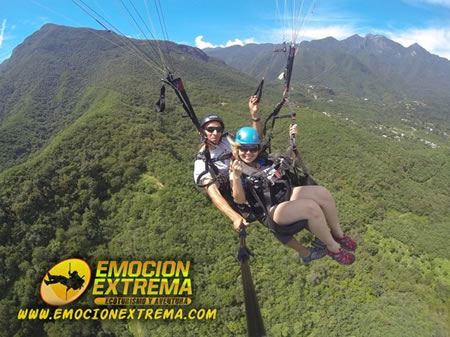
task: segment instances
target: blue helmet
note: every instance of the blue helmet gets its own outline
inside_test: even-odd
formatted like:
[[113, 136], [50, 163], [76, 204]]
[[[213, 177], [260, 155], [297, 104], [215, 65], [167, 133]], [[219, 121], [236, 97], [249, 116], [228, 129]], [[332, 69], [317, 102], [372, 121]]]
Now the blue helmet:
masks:
[[260, 138], [258, 133], [254, 128], [250, 127], [243, 127], [237, 131], [235, 138], [236, 143], [240, 144], [241, 145], [258, 145], [261, 143]]

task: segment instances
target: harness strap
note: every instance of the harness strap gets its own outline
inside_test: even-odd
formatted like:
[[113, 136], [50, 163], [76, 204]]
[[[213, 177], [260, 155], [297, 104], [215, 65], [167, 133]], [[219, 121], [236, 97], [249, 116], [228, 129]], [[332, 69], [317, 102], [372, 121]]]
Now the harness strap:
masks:
[[211, 158], [210, 152], [207, 146], [207, 144], [205, 144], [205, 149], [204, 154], [206, 159], [205, 162], [205, 169], [207, 169], [209, 165], [213, 170], [214, 172], [214, 174], [218, 175], [219, 173], [219, 172], [218, 168], [214, 164]]
[[[196, 185], [200, 187], [206, 187], [218, 181], [222, 184], [225, 183], [229, 179], [224, 179], [223, 175], [222, 175], [217, 167], [214, 163], [219, 161], [223, 161], [231, 158], [233, 153], [224, 153], [216, 158], [211, 158], [210, 151], [208, 147], [208, 142], [206, 139], [204, 142], [204, 149], [202, 153], [197, 154], [196, 159], [204, 160], [205, 164], [205, 168], [203, 172], [197, 177]], [[202, 178], [208, 173], [212, 175], [212, 180], [205, 184], [201, 183]]]
[[[183, 108], [201, 136], [206, 139], [206, 136], [199, 122], [186, 91], [185, 90], [184, 85], [180, 77], [175, 77], [174, 74], [169, 71], [167, 75], [166, 79], [161, 79], [162, 82], [167, 84], [173, 89], [181, 104]], [[157, 104], [157, 109], [161, 99], [161, 95], [160, 99]]]
[[245, 238], [247, 234], [245, 230], [245, 226], [241, 224], [239, 235], [240, 235], [240, 248], [238, 254], [238, 258], [240, 262], [244, 294], [246, 312], [248, 333], [248, 337], [261, 337], [266, 336], [266, 334], [261, 314], [251, 273], [249, 265], [249, 256], [253, 255], [246, 245]]
[[[295, 45], [290, 45], [288, 55], [286, 67], [283, 73], [283, 77], [285, 81], [285, 89], [281, 101], [277, 105], [273, 111], [267, 118], [264, 124], [263, 135], [265, 135], [267, 130], [267, 124], [270, 119], [272, 119], [272, 123], [271, 128], [269, 135], [268, 140], [264, 146], [263, 145], [263, 150], [269, 149], [269, 152], [271, 152], [271, 141], [273, 137], [273, 131], [276, 118], [284, 104], [288, 102], [288, 98], [290, 89], [290, 84], [292, 75], [294, 59], [295, 59], [296, 51]], [[287, 51], [286, 46], [284, 46], [283, 51], [285, 52]]]
[[[252, 177], [259, 176], [262, 180], [262, 198], [255, 189], [254, 185], [250, 182], [246, 184], [257, 204], [263, 210], [266, 220], [261, 222], [274, 232], [285, 234], [294, 234], [304, 227], [304, 219], [289, 225], [283, 226], [276, 223], [273, 219], [270, 213], [270, 210], [273, 205], [269, 184], [272, 181], [266, 177], [265, 174], [271, 174], [271, 171], [260, 170], [244, 165], [243, 173]], [[270, 168], [275, 171], [277, 166], [279, 170], [284, 170], [286, 178], [286, 180], [274, 180], [278, 183], [284, 183], [286, 187], [286, 196], [291, 194], [293, 185], [317, 185], [312, 179], [307, 172], [304, 172], [305, 176], [299, 178], [295, 166], [290, 161], [285, 159], [281, 154], [271, 154], [269, 159], [275, 162]], [[295, 177], [288, 171], [291, 167], [294, 171]]]
[[155, 103], [155, 108], [156, 112], [164, 112], [165, 110], [165, 88], [164, 83], [161, 87], [160, 92], [160, 97], [156, 104]]
[[266, 119], [264, 123], [263, 131], [263, 135], [265, 135], [267, 131], [267, 123], [268, 123], [270, 119], [272, 119], [272, 123], [269, 135], [268, 140], [264, 146], [262, 147], [262, 151], [266, 151], [268, 148], [270, 153], [271, 151], [271, 141], [273, 137], [273, 131], [275, 122], [275, 118], [279, 113], [281, 109], [286, 102], [287, 98], [283, 96], [282, 100], [279, 102], [273, 111]]
[[[204, 170], [197, 178], [196, 184], [200, 187], [206, 187], [216, 182], [218, 174], [220, 173], [218, 169], [214, 164], [211, 158], [209, 149], [205, 140], [205, 149], [203, 152], [203, 154], [205, 158], [205, 168]], [[209, 182], [205, 184], [201, 184], [202, 178], [207, 174], [211, 174], [212, 178], [213, 179]], [[209, 169], [209, 167], [212, 168], [212, 173]]]
[[[215, 158], [210, 158], [210, 160], [212, 163], [216, 162], [230, 159], [232, 157], [232, 153], [225, 153]], [[203, 152], [198, 154], [197, 155], [195, 159], [206, 160], [206, 157]]]
[[268, 209], [261, 200], [255, 190], [251, 187], [250, 189], [252, 194], [263, 209], [266, 215], [267, 222], [262, 225], [268, 225], [270, 230], [274, 232], [282, 234], [293, 235], [300, 231], [300, 230], [304, 228], [304, 220], [300, 220], [291, 224], [282, 226], [276, 223], [270, 215]]
[[263, 90], [264, 82], [264, 77], [259, 84], [254, 94], [254, 95], [258, 97], [256, 103], [259, 103], [261, 99]]

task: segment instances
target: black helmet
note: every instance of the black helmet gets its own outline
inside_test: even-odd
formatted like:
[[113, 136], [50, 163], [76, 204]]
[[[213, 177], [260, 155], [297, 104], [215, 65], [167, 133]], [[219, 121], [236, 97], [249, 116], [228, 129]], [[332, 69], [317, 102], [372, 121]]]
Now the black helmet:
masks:
[[224, 124], [223, 120], [217, 115], [215, 114], [209, 114], [201, 118], [200, 122], [199, 122], [201, 127], [203, 128], [205, 124], [206, 124], [212, 121], [216, 121], [220, 123], [223, 129], [225, 127]]

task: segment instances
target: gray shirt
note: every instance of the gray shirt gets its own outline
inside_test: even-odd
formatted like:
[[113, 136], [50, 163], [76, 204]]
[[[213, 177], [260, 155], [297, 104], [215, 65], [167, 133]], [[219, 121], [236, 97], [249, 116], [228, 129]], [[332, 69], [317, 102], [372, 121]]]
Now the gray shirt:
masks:
[[[229, 154], [232, 152], [231, 146], [226, 136], [223, 136], [219, 144], [214, 146], [216, 147], [209, 150], [211, 159], [218, 158], [224, 155]], [[223, 160], [215, 161], [214, 164], [218, 169], [220, 174], [228, 178], [229, 173], [230, 159], [225, 159]], [[201, 159], [196, 159], [194, 165], [194, 180], [197, 184], [197, 179], [205, 170], [205, 160]], [[211, 179], [212, 177], [210, 173], [214, 171], [208, 166], [208, 172], [202, 176], [202, 180], [206, 178]], [[204, 150], [204, 145], [200, 150], [200, 155]]]

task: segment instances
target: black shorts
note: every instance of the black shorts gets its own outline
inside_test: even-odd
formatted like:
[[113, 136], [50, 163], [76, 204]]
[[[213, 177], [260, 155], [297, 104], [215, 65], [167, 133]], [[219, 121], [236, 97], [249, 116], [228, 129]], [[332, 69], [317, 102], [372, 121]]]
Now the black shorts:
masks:
[[280, 225], [276, 223], [272, 220], [266, 217], [263, 221], [263, 225], [271, 229], [274, 235], [281, 243], [285, 244], [291, 240], [295, 234], [308, 227], [308, 219], [301, 220], [292, 224], [288, 225]]

